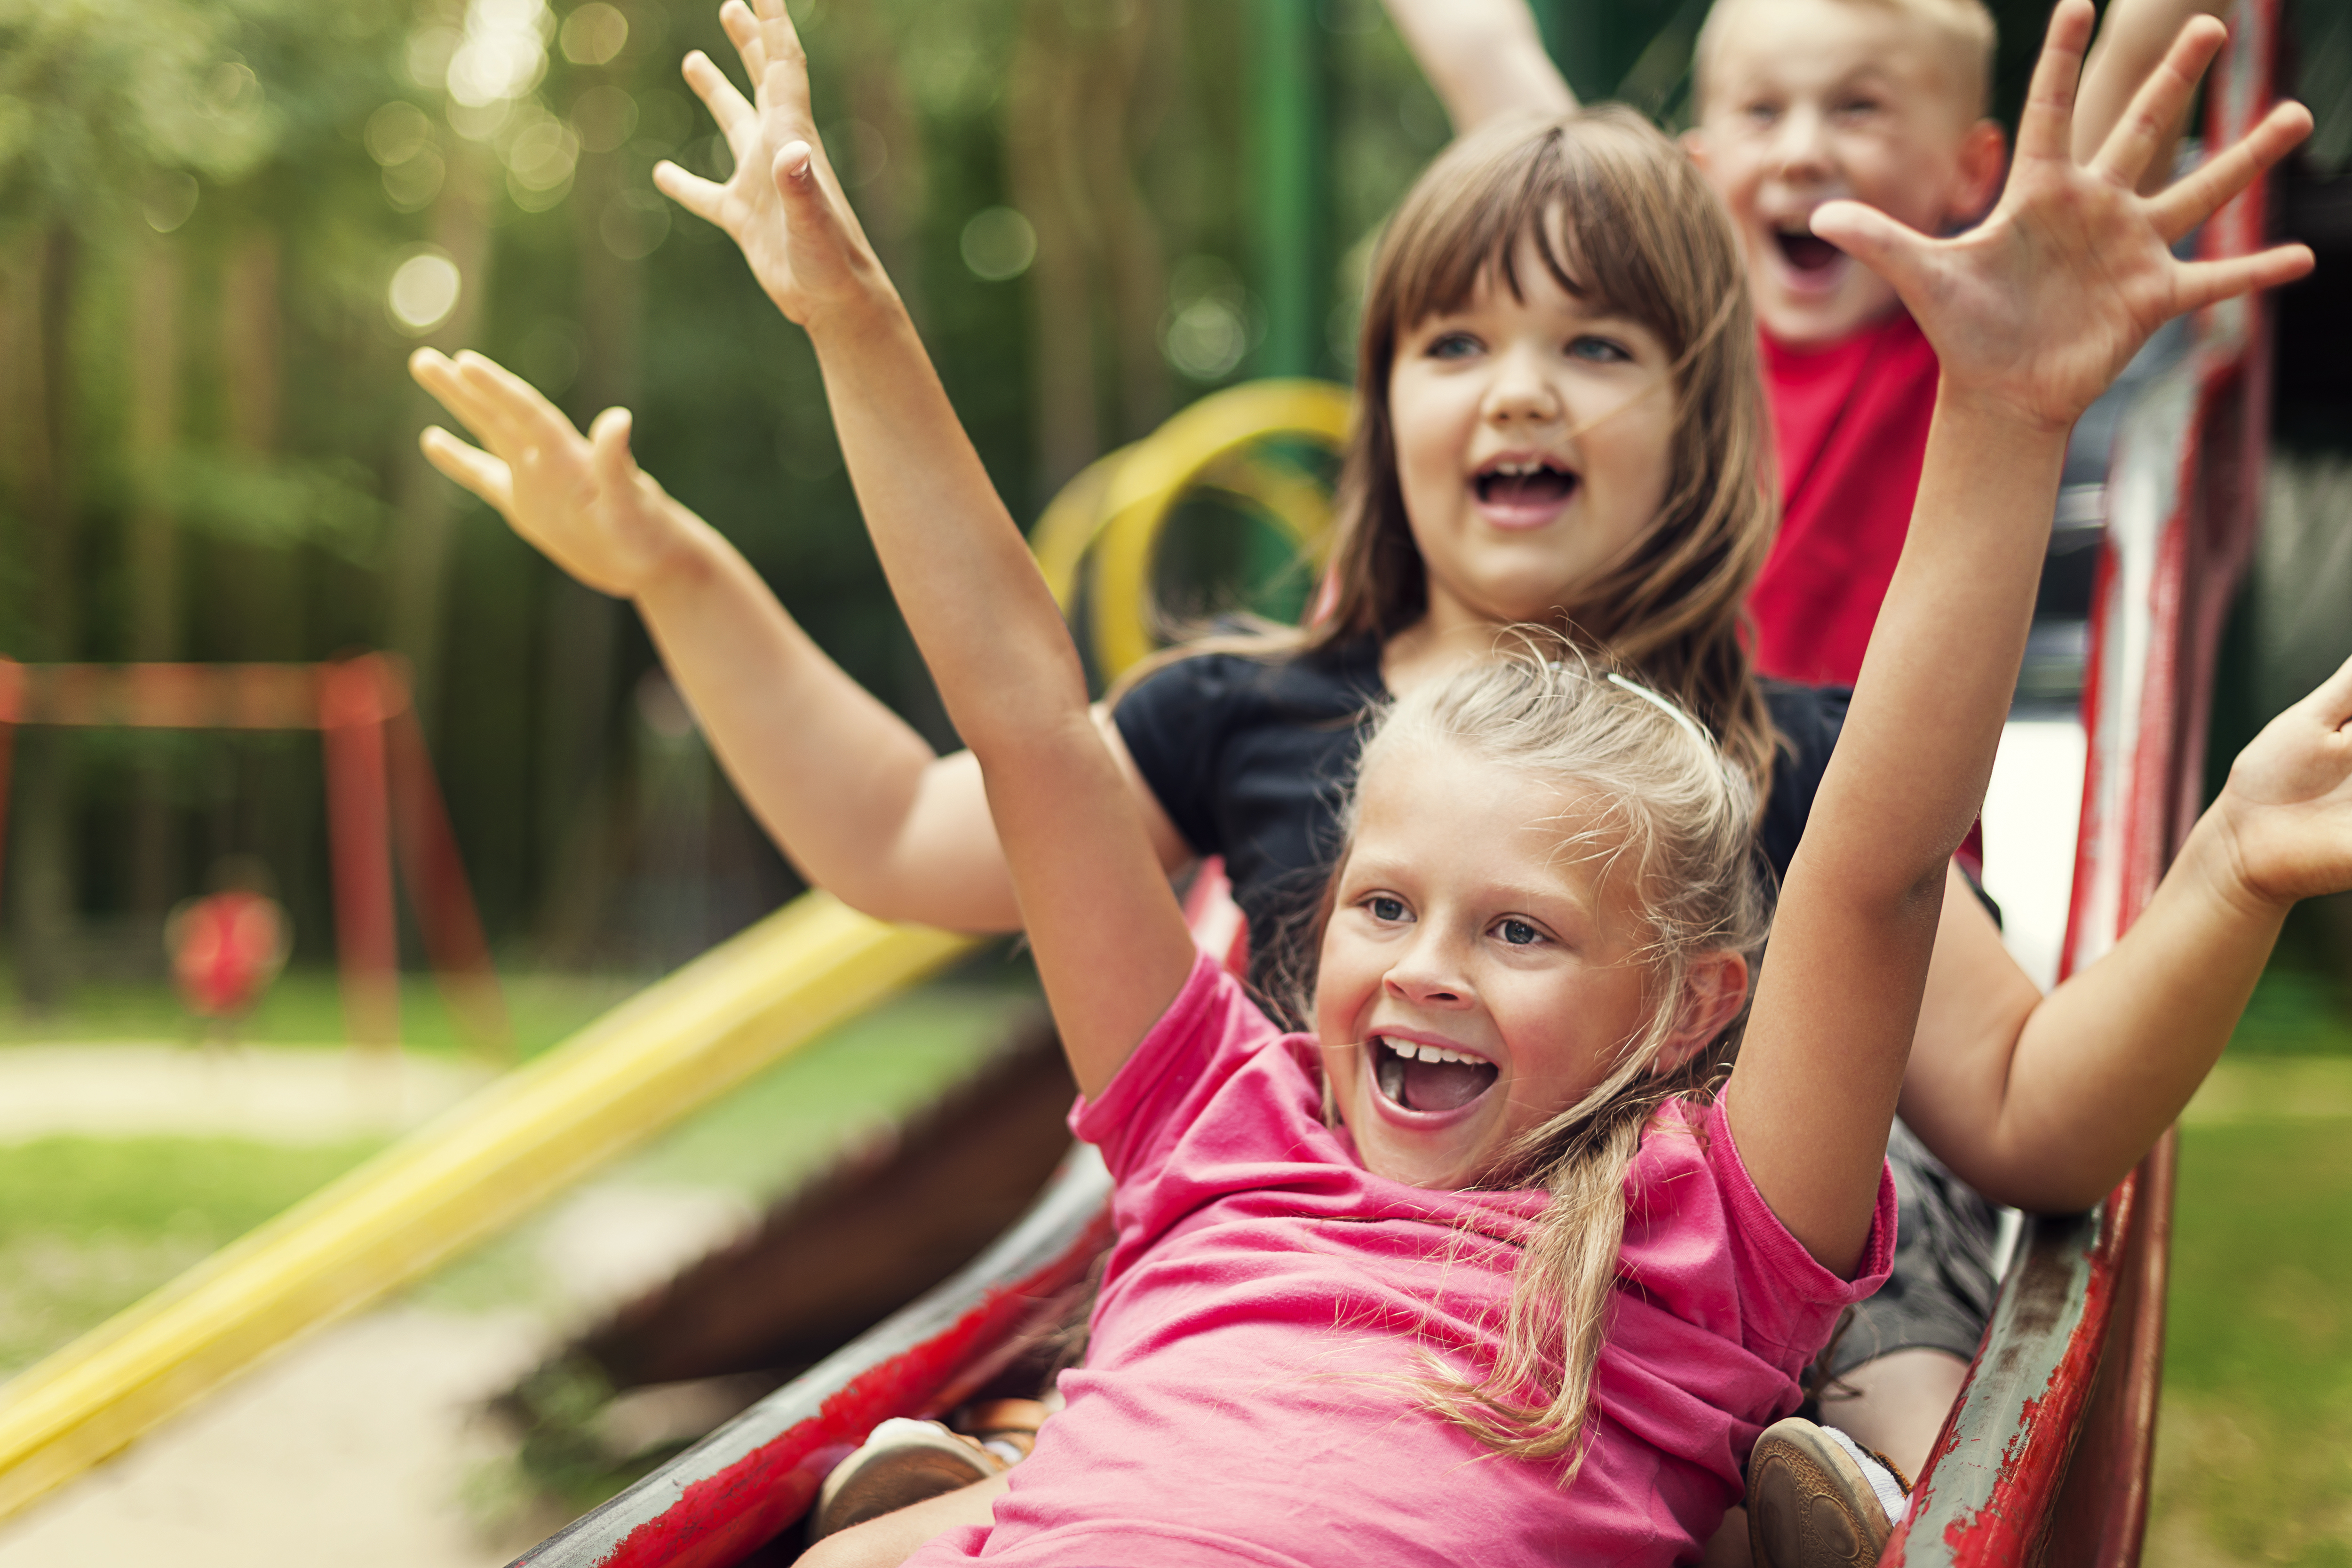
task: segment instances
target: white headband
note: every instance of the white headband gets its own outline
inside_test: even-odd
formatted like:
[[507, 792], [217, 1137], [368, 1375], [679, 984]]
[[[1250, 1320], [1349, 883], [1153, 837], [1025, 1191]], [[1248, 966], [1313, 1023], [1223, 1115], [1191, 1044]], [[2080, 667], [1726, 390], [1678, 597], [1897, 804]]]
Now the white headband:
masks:
[[1714, 745], [1695, 720], [1675, 704], [1662, 695], [1630, 679], [1616, 671], [1609, 671], [1606, 678], [1612, 683], [1652, 703], [1669, 715], [1696, 741], [1711, 751]]

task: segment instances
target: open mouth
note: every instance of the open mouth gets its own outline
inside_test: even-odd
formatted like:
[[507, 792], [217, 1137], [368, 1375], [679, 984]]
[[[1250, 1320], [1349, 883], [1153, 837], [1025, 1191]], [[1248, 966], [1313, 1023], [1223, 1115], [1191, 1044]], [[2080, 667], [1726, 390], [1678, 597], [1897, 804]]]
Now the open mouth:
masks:
[[1830, 242], [1809, 232], [1774, 230], [1774, 240], [1790, 268], [1800, 273], [1811, 274], [1825, 271], [1844, 258], [1844, 253]]
[[1402, 1110], [1425, 1113], [1440, 1113], [1460, 1110], [1486, 1092], [1496, 1080], [1500, 1072], [1494, 1064], [1468, 1055], [1415, 1042], [1374, 1036], [1369, 1043], [1372, 1054], [1375, 1081], [1381, 1095]]
[[1572, 494], [1580, 482], [1577, 474], [1545, 458], [1500, 459], [1485, 466], [1474, 478], [1474, 487], [1481, 503], [1505, 510], [1547, 510], [1558, 507]]

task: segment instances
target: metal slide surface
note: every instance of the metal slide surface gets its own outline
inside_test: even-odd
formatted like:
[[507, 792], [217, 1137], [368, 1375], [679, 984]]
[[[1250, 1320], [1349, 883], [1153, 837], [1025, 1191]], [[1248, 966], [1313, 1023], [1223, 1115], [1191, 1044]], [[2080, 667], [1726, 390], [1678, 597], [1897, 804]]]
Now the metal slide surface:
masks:
[[[2189, 352], [2149, 385], [2124, 418], [2111, 464], [2084, 716], [2089, 748], [2063, 973], [2105, 954], [2142, 910], [2200, 810], [2211, 674], [2222, 621], [2254, 540], [2269, 419], [2269, 344], [2263, 300], [2231, 300], [2197, 319]], [[2092, 1215], [2036, 1219], [2001, 1290], [1985, 1342], [1882, 1563], [1980, 1568], [2045, 1563], [2077, 1568], [2123, 1568], [2137, 1563], [2144, 1531], [2160, 1365], [2176, 1142], [2171, 1132]], [[2208, 89], [2208, 146], [2231, 144], [2271, 107], [2278, 20], [2277, 0], [2243, 0], [2232, 18], [2233, 38]], [[2200, 249], [2209, 258], [2249, 254], [2265, 243], [2264, 189], [2257, 184], [2207, 224]]]

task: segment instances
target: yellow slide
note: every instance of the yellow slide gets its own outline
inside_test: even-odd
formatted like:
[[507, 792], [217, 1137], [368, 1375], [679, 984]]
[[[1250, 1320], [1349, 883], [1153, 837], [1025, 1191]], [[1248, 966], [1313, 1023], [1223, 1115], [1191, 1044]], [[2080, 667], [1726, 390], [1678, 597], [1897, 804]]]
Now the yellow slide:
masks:
[[[569, 1039], [0, 1388], [0, 1519], [20, 1510], [241, 1373], [306, 1331], [360, 1310], [517, 1221], [590, 1173], [966, 951], [975, 938], [870, 921], [823, 893], [810, 893], [659, 982]], [[1247, 450], [1270, 437], [1339, 446], [1348, 425], [1348, 393], [1324, 382], [1248, 383], [1199, 401], [1145, 439], [1092, 466], [1059, 496], [1034, 531], [1040, 564], [1066, 609], [1076, 596], [1081, 567], [1091, 560], [1092, 641], [1098, 668], [1112, 674], [1150, 651], [1150, 566], [1160, 531], [1180, 497], [1205, 485], [1250, 503], [1312, 559], [1328, 512], [1319, 488]]]

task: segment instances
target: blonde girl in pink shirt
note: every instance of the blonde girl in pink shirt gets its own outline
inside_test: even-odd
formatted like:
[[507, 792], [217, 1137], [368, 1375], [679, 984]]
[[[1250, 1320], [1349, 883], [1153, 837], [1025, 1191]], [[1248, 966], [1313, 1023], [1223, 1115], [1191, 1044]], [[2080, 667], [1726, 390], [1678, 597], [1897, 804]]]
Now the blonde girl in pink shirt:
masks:
[[[2132, 189], [2218, 37], [2192, 28], [2095, 159], [2079, 165], [2066, 149], [2072, 92], [2093, 13], [2074, 0], [2058, 8], [2001, 206], [1964, 239], [1931, 241], [1853, 203], [1823, 207], [1815, 229], [1887, 276], [1935, 342], [1945, 374], [1914, 522], [1845, 725], [1779, 902], [1769, 975], [1748, 997], [1758, 933], [1744, 825], [1754, 807], [1746, 776], [1670, 699], [1540, 643], [1410, 692], [1367, 748], [1320, 934], [1310, 1034], [1279, 1035], [1192, 946], [1056, 610], [818, 153], [798, 47], [779, 7], [764, 14], [761, 134], [778, 204], [766, 259], [818, 349], [845, 453], [891, 584], [982, 774], [1021, 911], [1084, 1099], [1074, 1119], [1115, 1172], [1118, 1228], [1087, 1368], [992, 1513], [921, 1548], [917, 1563], [1685, 1562], [1736, 1490], [1742, 1438], [1795, 1401], [1793, 1376], [1839, 1304], [1873, 1284], [1892, 1240], [1884, 1152], [1934, 946], [1948, 862], [1979, 802], [2021, 653], [2068, 426], [2150, 331], [2169, 316], [2308, 268], [2299, 247], [2231, 263], [2180, 264], [2167, 246], [2291, 145], [2308, 120], [2290, 108], [2185, 183], [2146, 199]], [[2352, 880], [2352, 666], [2252, 747], [2216, 812], [2231, 876], [2188, 879], [2149, 911], [2187, 971], [2295, 900]], [[1536, 299], [1630, 368], [1626, 397], [1596, 427], [1673, 400], [1673, 358], [1623, 306], [1585, 293], [1567, 258], [1604, 243], [1566, 202], [1522, 213], [1507, 267], [1478, 277], [1470, 301]], [[1618, 442], [1593, 483], [1665, 495], [1675, 477], [1669, 443]], [[1481, 342], [1442, 321], [1414, 341], [1434, 373]]]

